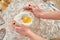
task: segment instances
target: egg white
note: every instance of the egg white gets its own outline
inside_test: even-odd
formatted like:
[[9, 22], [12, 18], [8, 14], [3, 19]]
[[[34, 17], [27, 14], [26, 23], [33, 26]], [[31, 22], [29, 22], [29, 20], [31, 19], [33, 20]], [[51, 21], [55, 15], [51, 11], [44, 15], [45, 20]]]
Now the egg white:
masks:
[[[23, 11], [21, 12], [17, 15], [15, 16], [14, 20], [20, 24], [23, 24], [28, 26], [32, 24], [34, 20], [32, 19], [34, 19], [34, 15], [30, 12], [26, 11]], [[22, 18], [23, 15], [27, 15], [31, 18], [31, 22], [29, 23], [24, 23], [21, 18]]]

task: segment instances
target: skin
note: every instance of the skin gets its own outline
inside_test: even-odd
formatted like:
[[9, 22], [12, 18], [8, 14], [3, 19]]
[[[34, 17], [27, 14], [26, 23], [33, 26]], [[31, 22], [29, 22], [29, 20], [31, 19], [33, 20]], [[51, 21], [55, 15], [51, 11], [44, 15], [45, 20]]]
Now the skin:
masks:
[[[28, 6], [24, 7], [24, 11], [25, 10], [33, 12], [33, 13], [37, 18], [50, 19], [56, 20], [60, 20], [60, 11], [47, 12], [45, 12], [41, 11], [39, 7], [37, 5], [33, 5], [29, 4]], [[25, 25], [19, 24], [15, 21], [12, 22], [14, 23], [12, 23], [14, 28], [16, 31], [18, 33], [28, 37], [32, 39], [30, 40], [46, 40], [46, 39], [34, 33], [27, 27]]]
[[12, 24], [17, 33], [21, 34], [27, 37], [31, 38], [31, 40], [45, 40], [47, 39], [43, 38], [40, 36], [32, 32], [27, 26], [20, 24], [19, 24], [15, 21], [13, 21], [13, 24]]
[[46, 19], [51, 19], [56, 20], [60, 20], [60, 10], [56, 11], [46, 12], [41, 11], [41, 9], [36, 5], [29, 5], [24, 8], [25, 10], [32, 11], [35, 16], [39, 18]]

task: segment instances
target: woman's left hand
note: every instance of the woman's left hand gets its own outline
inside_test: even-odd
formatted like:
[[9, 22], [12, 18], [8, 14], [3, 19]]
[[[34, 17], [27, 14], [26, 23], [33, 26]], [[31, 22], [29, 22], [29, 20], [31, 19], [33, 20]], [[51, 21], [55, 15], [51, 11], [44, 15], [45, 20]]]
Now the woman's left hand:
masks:
[[29, 36], [29, 34], [31, 31], [29, 28], [24, 25], [20, 24], [15, 21], [13, 21], [13, 26], [17, 33], [27, 36]]

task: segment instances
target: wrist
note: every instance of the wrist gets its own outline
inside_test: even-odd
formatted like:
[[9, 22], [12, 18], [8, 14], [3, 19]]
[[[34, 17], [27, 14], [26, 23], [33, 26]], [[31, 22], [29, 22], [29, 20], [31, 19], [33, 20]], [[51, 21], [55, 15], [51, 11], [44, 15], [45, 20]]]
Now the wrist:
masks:
[[43, 18], [43, 20], [46, 13], [44, 12], [42, 12], [39, 14], [40, 18]]
[[28, 31], [27, 33], [27, 37], [31, 38], [34, 33], [32, 31]]
[[28, 37], [34, 40], [45, 40], [45, 38], [43, 38], [40, 36], [36, 34], [31, 31], [28, 32]]
[[38, 12], [34, 12], [34, 15], [39, 18], [42, 18], [44, 16], [45, 12], [37, 11]]

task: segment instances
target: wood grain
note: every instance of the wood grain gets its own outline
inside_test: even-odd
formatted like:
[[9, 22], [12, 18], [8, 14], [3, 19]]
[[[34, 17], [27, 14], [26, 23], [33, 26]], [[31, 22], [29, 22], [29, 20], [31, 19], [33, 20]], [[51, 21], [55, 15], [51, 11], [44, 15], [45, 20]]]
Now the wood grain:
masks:
[[57, 7], [60, 8], [60, 0], [48, 0], [54, 2]]
[[1, 0], [0, 3], [0, 4], [2, 7], [0, 10], [1, 11], [5, 10], [8, 6], [10, 4], [11, 0]]

